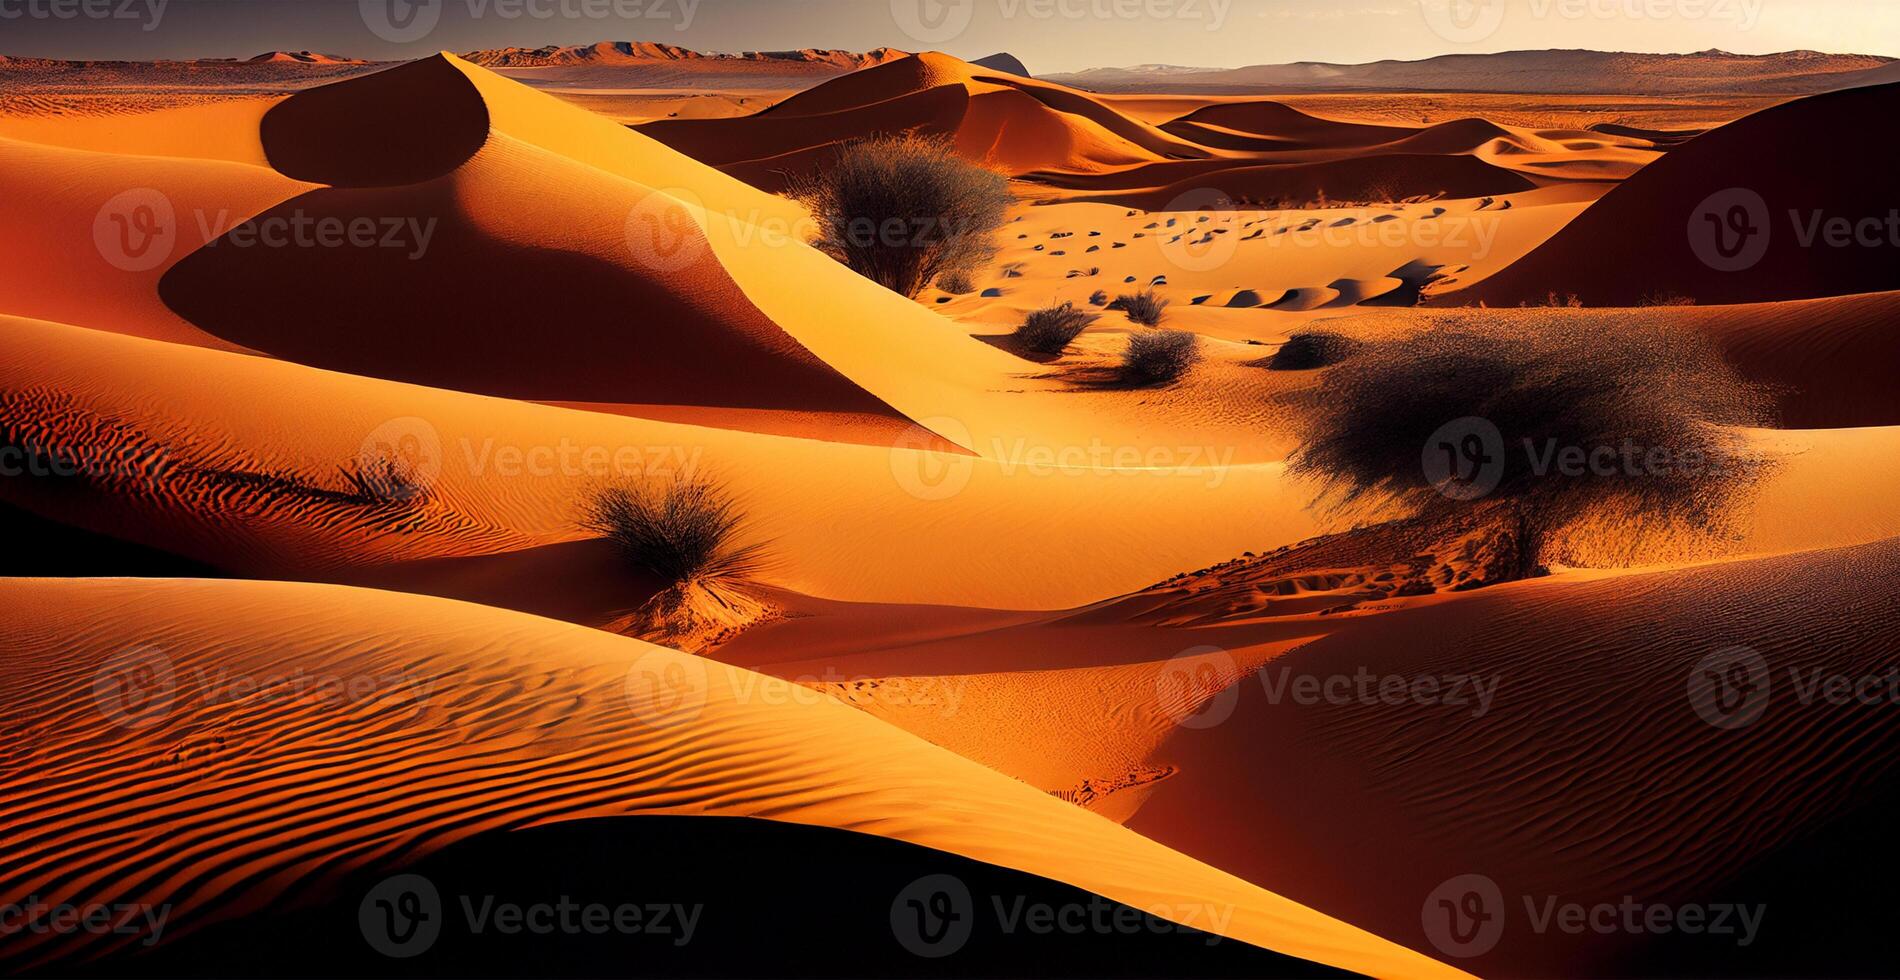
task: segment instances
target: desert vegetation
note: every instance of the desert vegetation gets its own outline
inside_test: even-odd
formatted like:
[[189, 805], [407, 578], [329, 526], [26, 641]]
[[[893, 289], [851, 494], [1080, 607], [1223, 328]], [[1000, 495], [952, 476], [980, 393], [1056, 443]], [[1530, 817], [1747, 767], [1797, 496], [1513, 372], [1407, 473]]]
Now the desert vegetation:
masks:
[[1031, 312], [1013, 335], [1017, 342], [1026, 350], [1034, 353], [1050, 355], [1061, 354], [1078, 336], [1099, 319], [1099, 315], [1080, 310], [1068, 301], [1063, 303]]
[[1398, 511], [1429, 520], [1486, 527], [1503, 541], [1504, 578], [1529, 577], [1554, 556], [1559, 533], [1591, 526], [1605, 528], [1634, 555], [1647, 534], [1719, 538], [1736, 528], [1738, 509], [1768, 463], [1734, 427], [1768, 425], [1772, 417], [1770, 393], [1743, 380], [1705, 340], [1684, 332], [1642, 323], [1589, 333], [1553, 325], [1470, 320], [1367, 346], [1326, 373], [1308, 407], [1302, 441], [1290, 460], [1291, 471], [1316, 483], [1316, 505], [1339, 512]]
[[1107, 309], [1123, 312], [1131, 322], [1148, 327], [1158, 327], [1163, 320], [1170, 301], [1159, 297], [1153, 288], [1139, 292], [1121, 295], [1108, 304]]
[[829, 165], [790, 182], [789, 192], [809, 209], [818, 226], [813, 245], [862, 275], [905, 296], [914, 298], [926, 285], [943, 277], [971, 273], [996, 255], [995, 235], [1013, 201], [1004, 176], [961, 159], [947, 141], [911, 136], [882, 136], [851, 144]]
[[1349, 357], [1362, 346], [1361, 342], [1332, 331], [1318, 330], [1302, 330], [1290, 336], [1287, 342], [1273, 355], [1265, 360], [1265, 366], [1273, 370], [1291, 371], [1312, 370], [1331, 366]]
[[1200, 359], [1199, 336], [1189, 331], [1177, 330], [1140, 331], [1130, 335], [1122, 359], [1122, 377], [1125, 382], [1140, 385], [1164, 384], [1178, 380]]

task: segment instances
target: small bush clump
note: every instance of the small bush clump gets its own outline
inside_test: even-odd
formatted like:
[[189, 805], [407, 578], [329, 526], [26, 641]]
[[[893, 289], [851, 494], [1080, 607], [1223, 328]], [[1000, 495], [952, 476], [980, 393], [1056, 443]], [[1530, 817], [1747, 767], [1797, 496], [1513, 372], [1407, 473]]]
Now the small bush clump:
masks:
[[1032, 352], [1051, 355], [1062, 353], [1073, 340], [1099, 319], [1099, 315], [1085, 312], [1074, 307], [1072, 303], [1065, 303], [1031, 312], [1013, 336], [1024, 348]]
[[1318, 501], [1336, 509], [1392, 506], [1428, 520], [1476, 520], [1491, 524], [1509, 543], [1516, 562], [1504, 577], [1529, 578], [1550, 556], [1558, 532], [1587, 525], [1621, 534], [1612, 544], [1633, 552], [1647, 530], [1720, 538], [1732, 530], [1738, 505], [1757, 483], [1769, 462], [1735, 427], [1760, 427], [1773, 422], [1773, 393], [1741, 378], [1709, 340], [1689, 331], [1639, 322], [1583, 332], [1570, 323], [1499, 323], [1473, 321], [1429, 329], [1405, 338], [1372, 343], [1328, 372], [1307, 407], [1301, 443], [1289, 459], [1291, 473], [1315, 481]]
[[806, 206], [818, 225], [813, 245], [864, 276], [907, 297], [915, 298], [926, 285], [947, 274], [972, 272], [990, 261], [997, 251], [994, 236], [1013, 201], [1006, 177], [959, 158], [949, 141], [911, 136], [882, 136], [847, 146], [829, 166], [790, 182], [789, 193]]
[[588, 502], [582, 525], [610, 541], [629, 564], [675, 587], [708, 579], [741, 577], [760, 567], [760, 546], [736, 544], [744, 523], [738, 507], [717, 483], [689, 477], [656, 492], [636, 484], [616, 484], [599, 488]]
[[1193, 332], [1178, 330], [1158, 330], [1130, 334], [1122, 363], [1124, 381], [1146, 385], [1169, 383], [1179, 379], [1200, 359], [1199, 338]]
[[1361, 346], [1360, 342], [1330, 331], [1310, 330], [1296, 333], [1265, 363], [1270, 370], [1293, 371], [1312, 370], [1332, 366], [1349, 357]]
[[1158, 297], [1153, 288], [1137, 293], [1120, 295], [1108, 305], [1108, 309], [1124, 312], [1130, 321], [1147, 327], [1157, 327], [1163, 321], [1169, 301]]
[[975, 291], [976, 287], [967, 271], [952, 271], [939, 276], [936, 282], [937, 287], [943, 291], [955, 295], [965, 295]]
[[1091, 306], [1102, 307], [1107, 305], [1109, 301], [1109, 294], [1104, 290], [1097, 290], [1090, 295], [1088, 302]]

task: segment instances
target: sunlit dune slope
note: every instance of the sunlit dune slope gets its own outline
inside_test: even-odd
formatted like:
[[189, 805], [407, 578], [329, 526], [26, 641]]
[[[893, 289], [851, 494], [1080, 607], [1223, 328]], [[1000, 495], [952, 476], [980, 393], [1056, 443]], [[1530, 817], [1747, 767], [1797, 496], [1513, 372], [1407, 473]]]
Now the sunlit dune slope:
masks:
[[1900, 286], [1891, 168], [1894, 148], [1889, 128], [1869, 121], [1890, 118], [1900, 103], [1900, 85], [1883, 85], [1814, 96], [1767, 109], [1689, 141], [1622, 184], [1538, 250], [1479, 286], [1441, 296], [1440, 304], [1510, 306], [1573, 294], [1588, 306], [1630, 306], [1678, 295], [1705, 304], [1766, 302], [1890, 290]]
[[[1049, 877], [1140, 907], [1230, 907], [1232, 938], [1375, 976], [1461, 976], [1458, 972], [1258, 889], [836, 703], [767, 678], [615, 636], [481, 607], [331, 587], [253, 583], [12, 580], [0, 585], [7, 628], [5, 710], [16, 763], [3, 769], [6, 857], [0, 860], [0, 892], [9, 900], [169, 904], [169, 938], [285, 900], [316, 900], [353, 870], [392, 868], [479, 833], [634, 813], [750, 816], [874, 833]], [[138, 937], [22, 934], [8, 954], [29, 963], [91, 956]], [[233, 697], [227, 684], [249, 682], [247, 697]]]
[[[157, 283], [168, 268], [247, 217], [310, 188], [263, 167], [222, 160], [131, 156], [0, 139], [0, 259], [9, 271], [0, 280], [0, 313], [60, 320], [144, 337], [230, 348], [233, 343], [213, 337], [172, 313], [157, 297]], [[242, 124], [244, 119], [215, 113], [216, 125]]]
[[[1274, 464], [1224, 465], [1218, 447], [1184, 447], [1157, 457], [1087, 442], [1002, 443], [997, 459], [929, 451], [935, 440], [922, 432], [888, 447], [834, 444], [576, 411], [332, 373], [284, 362], [153, 342], [55, 324], [7, 318], [0, 334], [0, 362], [8, 365], [6, 421], [105, 473], [99, 486], [7, 480], [0, 491], [40, 513], [260, 577], [337, 576], [344, 570], [426, 558], [516, 555], [517, 602], [574, 589], [602, 573], [597, 562], [564, 568], [558, 555], [522, 551], [586, 538], [577, 525], [588, 491], [609, 477], [664, 480], [689, 472], [725, 481], [748, 516], [749, 533], [783, 558], [765, 573], [768, 583], [829, 598], [1059, 609], [1145, 586], [1178, 571], [1307, 537], [1316, 526]], [[345, 471], [377, 451], [414, 458], [433, 493], [415, 507], [389, 507], [353, 488]], [[427, 573], [400, 587], [429, 591]]]

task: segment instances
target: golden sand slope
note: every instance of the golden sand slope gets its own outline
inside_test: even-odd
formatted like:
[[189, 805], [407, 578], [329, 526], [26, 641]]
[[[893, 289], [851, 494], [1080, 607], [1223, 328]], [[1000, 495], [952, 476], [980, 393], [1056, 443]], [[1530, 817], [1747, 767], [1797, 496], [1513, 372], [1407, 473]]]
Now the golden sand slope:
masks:
[[[1270, 464], [1220, 466], [1218, 454], [1188, 447], [1153, 466], [1077, 441], [1075, 455], [993, 459], [930, 451], [924, 433], [893, 448], [843, 445], [582, 412], [331, 373], [283, 362], [144, 340], [50, 323], [6, 318], [0, 334], [0, 363], [8, 364], [8, 417], [62, 446], [102, 455], [141, 446], [157, 450], [101, 493], [48, 493], [25, 500], [42, 513], [261, 576], [298, 576], [413, 559], [499, 555], [583, 538], [576, 522], [588, 489], [611, 477], [664, 479], [688, 471], [725, 480], [751, 518], [753, 533], [786, 559], [768, 573], [769, 581], [806, 594], [856, 600], [1059, 609], [1136, 589], [1174, 573], [1311, 535], [1315, 524]], [[418, 507], [389, 509], [354, 496], [341, 471], [369, 450], [412, 454], [434, 494]], [[515, 568], [522, 594], [556, 594], [600, 571], [586, 565], [577, 580], [533, 564]], [[0, 492], [29, 495], [34, 489], [9, 480]]]
[[[8, 900], [172, 903], [172, 937], [286, 898], [310, 901], [351, 870], [391, 868], [485, 831], [639, 812], [749, 816], [874, 833], [1053, 878], [1142, 908], [1232, 907], [1231, 937], [1375, 976], [1462, 976], [1458, 972], [1258, 889], [844, 707], [788, 684], [614, 636], [480, 607], [329, 587], [261, 583], [13, 581], [0, 584], [8, 685], [1, 696], [12, 755], [4, 770], [5, 853], [0, 892]], [[34, 959], [97, 954], [79, 945], [102, 937], [23, 937]]]

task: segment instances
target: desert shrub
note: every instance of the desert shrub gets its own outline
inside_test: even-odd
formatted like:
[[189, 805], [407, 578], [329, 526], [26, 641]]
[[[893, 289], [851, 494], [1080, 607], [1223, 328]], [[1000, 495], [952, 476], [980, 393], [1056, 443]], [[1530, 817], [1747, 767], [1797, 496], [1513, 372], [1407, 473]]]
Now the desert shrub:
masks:
[[791, 182], [789, 192], [809, 209], [818, 226], [813, 245], [864, 276], [908, 297], [914, 297], [928, 284], [946, 274], [968, 273], [982, 266], [995, 256], [994, 232], [1002, 226], [1007, 208], [1013, 203], [1005, 177], [959, 158], [948, 141], [910, 136], [884, 136], [851, 144], [828, 166]]
[[1138, 384], [1159, 384], [1175, 381], [1184, 375], [1200, 358], [1198, 334], [1174, 329], [1131, 333], [1123, 355], [1122, 368], [1124, 380]]
[[609, 540], [629, 564], [674, 586], [715, 578], [740, 577], [759, 568], [760, 550], [758, 545], [742, 546], [736, 544], [745, 523], [738, 508], [721, 486], [708, 480], [687, 478], [656, 491], [640, 484], [612, 484], [597, 489], [587, 504], [582, 526]]
[[1027, 350], [1043, 354], [1061, 354], [1073, 340], [1099, 319], [1099, 315], [1085, 312], [1074, 307], [1072, 303], [1064, 303], [1032, 312], [1016, 330], [1014, 337]]
[[1673, 291], [1663, 290], [1645, 294], [1639, 301], [1638, 305], [1642, 307], [1670, 307], [1697, 306], [1697, 301], [1692, 297], [1684, 296]]
[[1296, 333], [1265, 363], [1271, 370], [1298, 371], [1328, 367], [1343, 361], [1361, 347], [1361, 342], [1330, 331], [1310, 330]]
[[936, 281], [937, 287], [947, 293], [958, 295], [965, 295], [975, 291], [976, 287], [967, 271], [954, 271], [940, 275]]
[[1106, 306], [1109, 301], [1109, 294], [1104, 290], [1098, 289], [1091, 294], [1088, 301], [1091, 306], [1101, 307]]
[[1509, 542], [1510, 566], [1500, 578], [1535, 575], [1560, 530], [1588, 525], [1607, 531], [1633, 554], [1646, 533], [1657, 530], [1719, 536], [1732, 529], [1735, 506], [1758, 481], [1766, 463], [1731, 426], [1767, 425], [1773, 417], [1770, 393], [1741, 379], [1707, 340], [1687, 332], [1639, 323], [1582, 332], [1571, 324], [1467, 321], [1367, 346], [1326, 373], [1305, 409], [1303, 439], [1289, 460], [1292, 473], [1317, 483], [1316, 504], [1339, 509], [1394, 506], [1421, 518], [1477, 522]]
[[1158, 326], [1164, 318], [1169, 301], [1158, 297], [1153, 288], [1141, 292], [1121, 295], [1108, 305], [1108, 309], [1124, 312], [1130, 321], [1142, 325], [1152, 327]]

